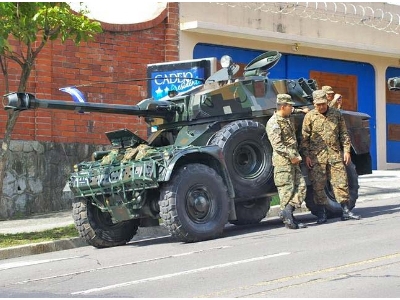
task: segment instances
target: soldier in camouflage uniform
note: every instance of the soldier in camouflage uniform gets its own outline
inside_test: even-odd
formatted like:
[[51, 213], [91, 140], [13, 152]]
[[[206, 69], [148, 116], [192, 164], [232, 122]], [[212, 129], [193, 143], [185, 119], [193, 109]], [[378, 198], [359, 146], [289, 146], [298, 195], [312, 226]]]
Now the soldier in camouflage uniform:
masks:
[[314, 194], [314, 200], [318, 207], [317, 223], [320, 224], [327, 222], [325, 207], [327, 200], [324, 190], [327, 180], [330, 180], [337, 202], [341, 204], [343, 212], [342, 216], [342, 220], [355, 219], [360, 219], [360, 217], [352, 213], [348, 208], [349, 194], [348, 180], [345, 166], [351, 162], [350, 149], [350, 140], [344, 119], [340, 111], [333, 107], [328, 107], [326, 93], [322, 90], [313, 91], [313, 97], [315, 109], [306, 114], [303, 122], [302, 131], [301, 152], [305, 160], [306, 165], [309, 169], [309, 175], [312, 183]]
[[301, 172], [299, 165], [302, 159], [298, 151], [298, 146], [296, 138], [294, 125], [289, 117], [292, 111], [293, 102], [290, 95], [286, 94], [277, 94], [277, 110], [274, 114], [268, 121], [266, 127], [267, 134], [273, 149], [272, 161], [274, 168], [274, 178], [278, 191], [280, 199], [281, 211], [280, 215], [287, 228], [292, 229], [304, 228], [306, 225], [298, 222], [293, 216], [293, 212], [295, 208], [299, 208], [304, 200], [306, 195], [306, 184]]
[[341, 108], [342, 104], [342, 95], [338, 94], [336, 94], [331, 86], [322, 86], [321, 90], [322, 89], [326, 94], [326, 97], [328, 102], [328, 106], [331, 107], [335, 107], [339, 109]]

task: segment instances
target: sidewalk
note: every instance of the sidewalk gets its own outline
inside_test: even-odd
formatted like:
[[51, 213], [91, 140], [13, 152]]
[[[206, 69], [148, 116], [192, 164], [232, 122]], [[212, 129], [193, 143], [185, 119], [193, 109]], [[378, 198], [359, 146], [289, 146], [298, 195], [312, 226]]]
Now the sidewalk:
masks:
[[[358, 202], [387, 198], [395, 196], [400, 196], [400, 170], [385, 170], [383, 171], [373, 171], [373, 174], [360, 176], [359, 181], [360, 188]], [[0, 221], [0, 234], [12, 234], [26, 232], [34, 232], [66, 226], [73, 224], [72, 211], [63, 211], [53, 213], [36, 215], [25, 219], [4, 221]], [[82, 238], [74, 238], [48, 242], [0, 249], [0, 260], [10, 258], [61, 250], [64, 250], [88, 245]], [[168, 235], [167, 229], [163, 226], [155, 227], [143, 227], [139, 228], [138, 232], [133, 239], [135, 240], [158, 237]], [[268, 213], [268, 217], [278, 217], [279, 206], [273, 206]]]
[[0, 234], [13, 234], [27, 232], [35, 232], [42, 231], [59, 227], [64, 227], [69, 225], [74, 224], [72, 216], [72, 210], [67, 210], [69, 211], [64, 211], [52, 213], [35, 215], [31, 217], [24, 219], [13, 220], [5, 221], [0, 221]]

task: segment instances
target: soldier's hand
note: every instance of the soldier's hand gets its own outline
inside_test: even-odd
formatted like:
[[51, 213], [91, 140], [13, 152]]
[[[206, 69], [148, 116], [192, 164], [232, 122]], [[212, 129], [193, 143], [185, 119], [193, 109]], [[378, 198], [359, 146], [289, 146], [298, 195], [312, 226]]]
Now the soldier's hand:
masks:
[[346, 166], [350, 164], [349, 163], [351, 162], [351, 157], [350, 153], [346, 153], [348, 152], [344, 153], [344, 162]]
[[305, 157], [305, 162], [307, 167], [310, 169], [313, 167], [312, 161], [310, 157]]
[[342, 100], [342, 95], [340, 94], [336, 94], [335, 93], [334, 98], [333, 100], [339, 101], [338, 102]]
[[294, 164], [299, 164], [301, 161], [302, 160], [301, 157], [295, 157], [291, 159], [291, 163]]

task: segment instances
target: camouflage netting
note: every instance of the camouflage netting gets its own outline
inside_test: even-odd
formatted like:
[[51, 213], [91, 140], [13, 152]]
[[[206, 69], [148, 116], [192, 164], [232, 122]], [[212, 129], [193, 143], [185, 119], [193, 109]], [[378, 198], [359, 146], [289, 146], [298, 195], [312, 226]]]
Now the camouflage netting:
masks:
[[154, 150], [153, 148], [149, 146], [144, 144], [140, 144], [139, 146], [135, 147], [131, 147], [127, 148], [124, 154], [120, 153], [118, 149], [113, 149], [107, 156], [103, 157], [102, 162], [101, 160], [101, 165], [106, 165], [111, 164], [117, 161], [119, 161], [123, 163], [134, 160], [139, 160], [151, 154], [159, 151]]

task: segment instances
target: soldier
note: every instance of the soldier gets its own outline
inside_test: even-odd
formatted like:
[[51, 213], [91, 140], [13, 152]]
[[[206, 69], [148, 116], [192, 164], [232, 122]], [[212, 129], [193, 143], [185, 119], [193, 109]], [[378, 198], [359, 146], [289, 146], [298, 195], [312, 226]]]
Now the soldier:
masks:
[[340, 94], [335, 94], [331, 86], [323, 86], [322, 89], [326, 94], [326, 97], [328, 102], [328, 106], [331, 107], [335, 107], [339, 109], [341, 108], [342, 102], [342, 95]]
[[314, 194], [314, 200], [318, 207], [317, 223], [320, 224], [327, 222], [325, 207], [327, 199], [324, 190], [328, 178], [329, 178], [337, 201], [341, 204], [343, 213], [342, 220], [355, 219], [360, 219], [360, 216], [355, 215], [348, 209], [349, 195], [349, 191], [347, 175], [345, 166], [351, 162], [350, 149], [350, 141], [345, 122], [340, 111], [333, 107], [328, 107], [326, 93], [322, 90], [317, 90], [313, 92], [314, 104], [315, 108], [305, 115], [303, 122], [302, 131], [301, 152], [305, 160], [306, 165], [309, 169], [309, 173], [313, 188]]
[[289, 117], [292, 111], [293, 102], [290, 95], [286, 94], [277, 94], [277, 110], [274, 114], [268, 121], [266, 127], [267, 134], [272, 146], [273, 150], [272, 160], [274, 168], [274, 178], [280, 199], [281, 211], [280, 215], [286, 227], [290, 229], [295, 229], [308, 227], [305, 224], [297, 222], [293, 215], [294, 208], [299, 208], [304, 200], [306, 195], [306, 184], [301, 172], [299, 165], [302, 159], [298, 151], [298, 146], [295, 133], [295, 129], [293, 124]]

